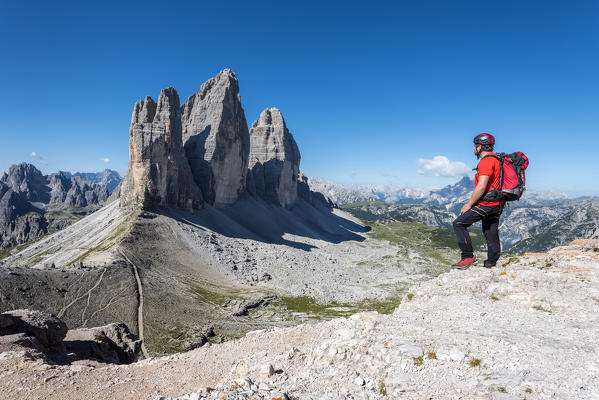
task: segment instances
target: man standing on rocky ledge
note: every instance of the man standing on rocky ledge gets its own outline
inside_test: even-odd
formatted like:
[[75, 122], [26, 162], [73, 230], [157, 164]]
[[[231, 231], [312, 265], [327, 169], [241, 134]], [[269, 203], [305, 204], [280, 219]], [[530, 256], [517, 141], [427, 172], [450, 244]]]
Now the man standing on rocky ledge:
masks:
[[461, 209], [460, 215], [454, 220], [453, 225], [461, 252], [461, 260], [452, 265], [452, 269], [464, 270], [476, 262], [471, 241], [467, 228], [477, 221], [482, 221], [482, 229], [487, 242], [488, 253], [487, 258], [484, 262], [484, 267], [489, 268], [495, 266], [501, 251], [500, 241], [498, 231], [499, 220], [503, 210], [504, 202], [498, 201], [484, 201], [484, 194], [500, 186], [500, 161], [493, 151], [495, 140], [491, 134], [481, 133], [474, 138], [474, 153], [480, 161], [477, 166], [475, 177], [475, 188], [469, 200]]

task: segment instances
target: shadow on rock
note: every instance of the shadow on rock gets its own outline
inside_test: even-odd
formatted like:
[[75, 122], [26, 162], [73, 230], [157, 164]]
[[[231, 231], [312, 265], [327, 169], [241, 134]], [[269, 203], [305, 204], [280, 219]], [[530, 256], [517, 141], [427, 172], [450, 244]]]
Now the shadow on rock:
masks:
[[251, 196], [247, 196], [231, 206], [224, 208], [216, 208], [209, 206], [195, 213], [184, 213], [173, 211], [159, 211], [162, 213], [183, 223], [202, 229], [212, 231], [231, 238], [248, 239], [269, 243], [280, 244], [308, 251], [316, 246], [284, 238], [287, 235], [299, 236], [337, 244], [346, 241], [356, 241], [361, 242], [366, 239], [360, 233], [369, 232], [369, 228], [335, 214], [331, 208], [323, 206], [314, 206], [300, 199], [289, 209], [272, 204]]

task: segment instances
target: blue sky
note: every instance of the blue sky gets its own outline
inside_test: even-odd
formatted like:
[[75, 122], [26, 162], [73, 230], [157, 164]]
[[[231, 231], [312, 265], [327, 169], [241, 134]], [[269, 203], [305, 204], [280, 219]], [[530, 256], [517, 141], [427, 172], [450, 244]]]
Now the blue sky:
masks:
[[476, 133], [487, 131], [496, 135], [498, 151], [523, 151], [532, 159], [528, 174], [528, 188], [538, 191], [560, 189], [572, 194], [599, 194], [599, 158], [599, 3], [595, 1], [411, 2], [241, 2], [4, 2], [0, 2], [0, 80], [3, 93], [0, 99], [0, 171], [22, 161], [33, 162], [45, 172], [60, 170], [98, 171], [107, 167], [125, 173], [128, 159], [128, 131], [133, 103], [148, 94], [156, 98], [162, 87], [176, 87], [183, 101], [222, 68], [232, 68], [239, 78], [243, 105], [250, 125], [264, 107], [279, 107], [302, 152], [301, 169], [308, 174], [341, 183], [383, 183], [395, 186], [443, 186], [459, 179], [418, 173], [417, 159], [432, 160], [436, 155], [474, 167], [471, 140]]

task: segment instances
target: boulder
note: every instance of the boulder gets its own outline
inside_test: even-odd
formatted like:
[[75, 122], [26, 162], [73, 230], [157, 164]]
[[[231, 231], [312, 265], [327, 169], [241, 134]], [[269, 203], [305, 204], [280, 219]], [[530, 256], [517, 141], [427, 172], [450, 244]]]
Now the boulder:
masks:
[[129, 154], [129, 165], [127, 175], [122, 182], [119, 189], [121, 206], [133, 206], [149, 209], [172, 206], [188, 210], [202, 208], [202, 198], [201, 193], [194, 181], [188, 164], [183, 153], [180, 106], [179, 97], [174, 88], [170, 87], [161, 91], [157, 104], [149, 96], [143, 101], [138, 101], [133, 109], [130, 131]]
[[250, 145], [249, 166], [256, 194], [269, 202], [288, 207], [294, 204], [298, 196], [298, 180], [300, 160], [300, 153], [294, 138], [287, 128], [281, 112], [276, 108], [269, 108], [262, 112], [259, 119], [253, 123], [250, 132]]
[[128, 364], [136, 361], [142, 356], [141, 347], [141, 342], [129, 329], [124, 323], [113, 323], [105, 326], [90, 328], [81, 328], [68, 331], [64, 341], [67, 352], [74, 353], [77, 359], [95, 359], [103, 362], [119, 364]]
[[182, 107], [183, 144], [195, 181], [202, 191], [205, 201], [217, 207], [232, 205], [246, 189], [249, 149], [249, 133], [239, 94], [238, 80], [232, 70], [226, 69], [203, 84], [198, 92], [190, 96]]
[[60, 346], [67, 332], [67, 327], [65, 323], [57, 317], [49, 313], [24, 309], [5, 312], [0, 318], [0, 335], [9, 335], [22, 333], [33, 336], [37, 339], [42, 346], [49, 348]]

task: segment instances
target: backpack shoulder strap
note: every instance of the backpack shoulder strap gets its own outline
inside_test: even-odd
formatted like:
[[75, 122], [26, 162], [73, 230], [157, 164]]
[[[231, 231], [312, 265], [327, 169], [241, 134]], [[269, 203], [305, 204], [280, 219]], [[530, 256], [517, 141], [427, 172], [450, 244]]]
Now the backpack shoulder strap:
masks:
[[493, 154], [488, 154], [481, 158], [481, 160], [487, 158], [487, 157], [491, 157], [495, 158], [501, 162], [503, 157], [503, 153], [499, 154], [501, 155]]
[[[500, 153], [499, 155], [495, 154], [488, 154], [481, 158], [481, 160], [490, 157], [496, 158], [499, 161], [500, 165], [500, 187], [504, 186], [503, 185], [503, 158], [505, 157], [505, 153]], [[499, 190], [493, 184], [489, 182], [489, 185], [495, 190]]]

